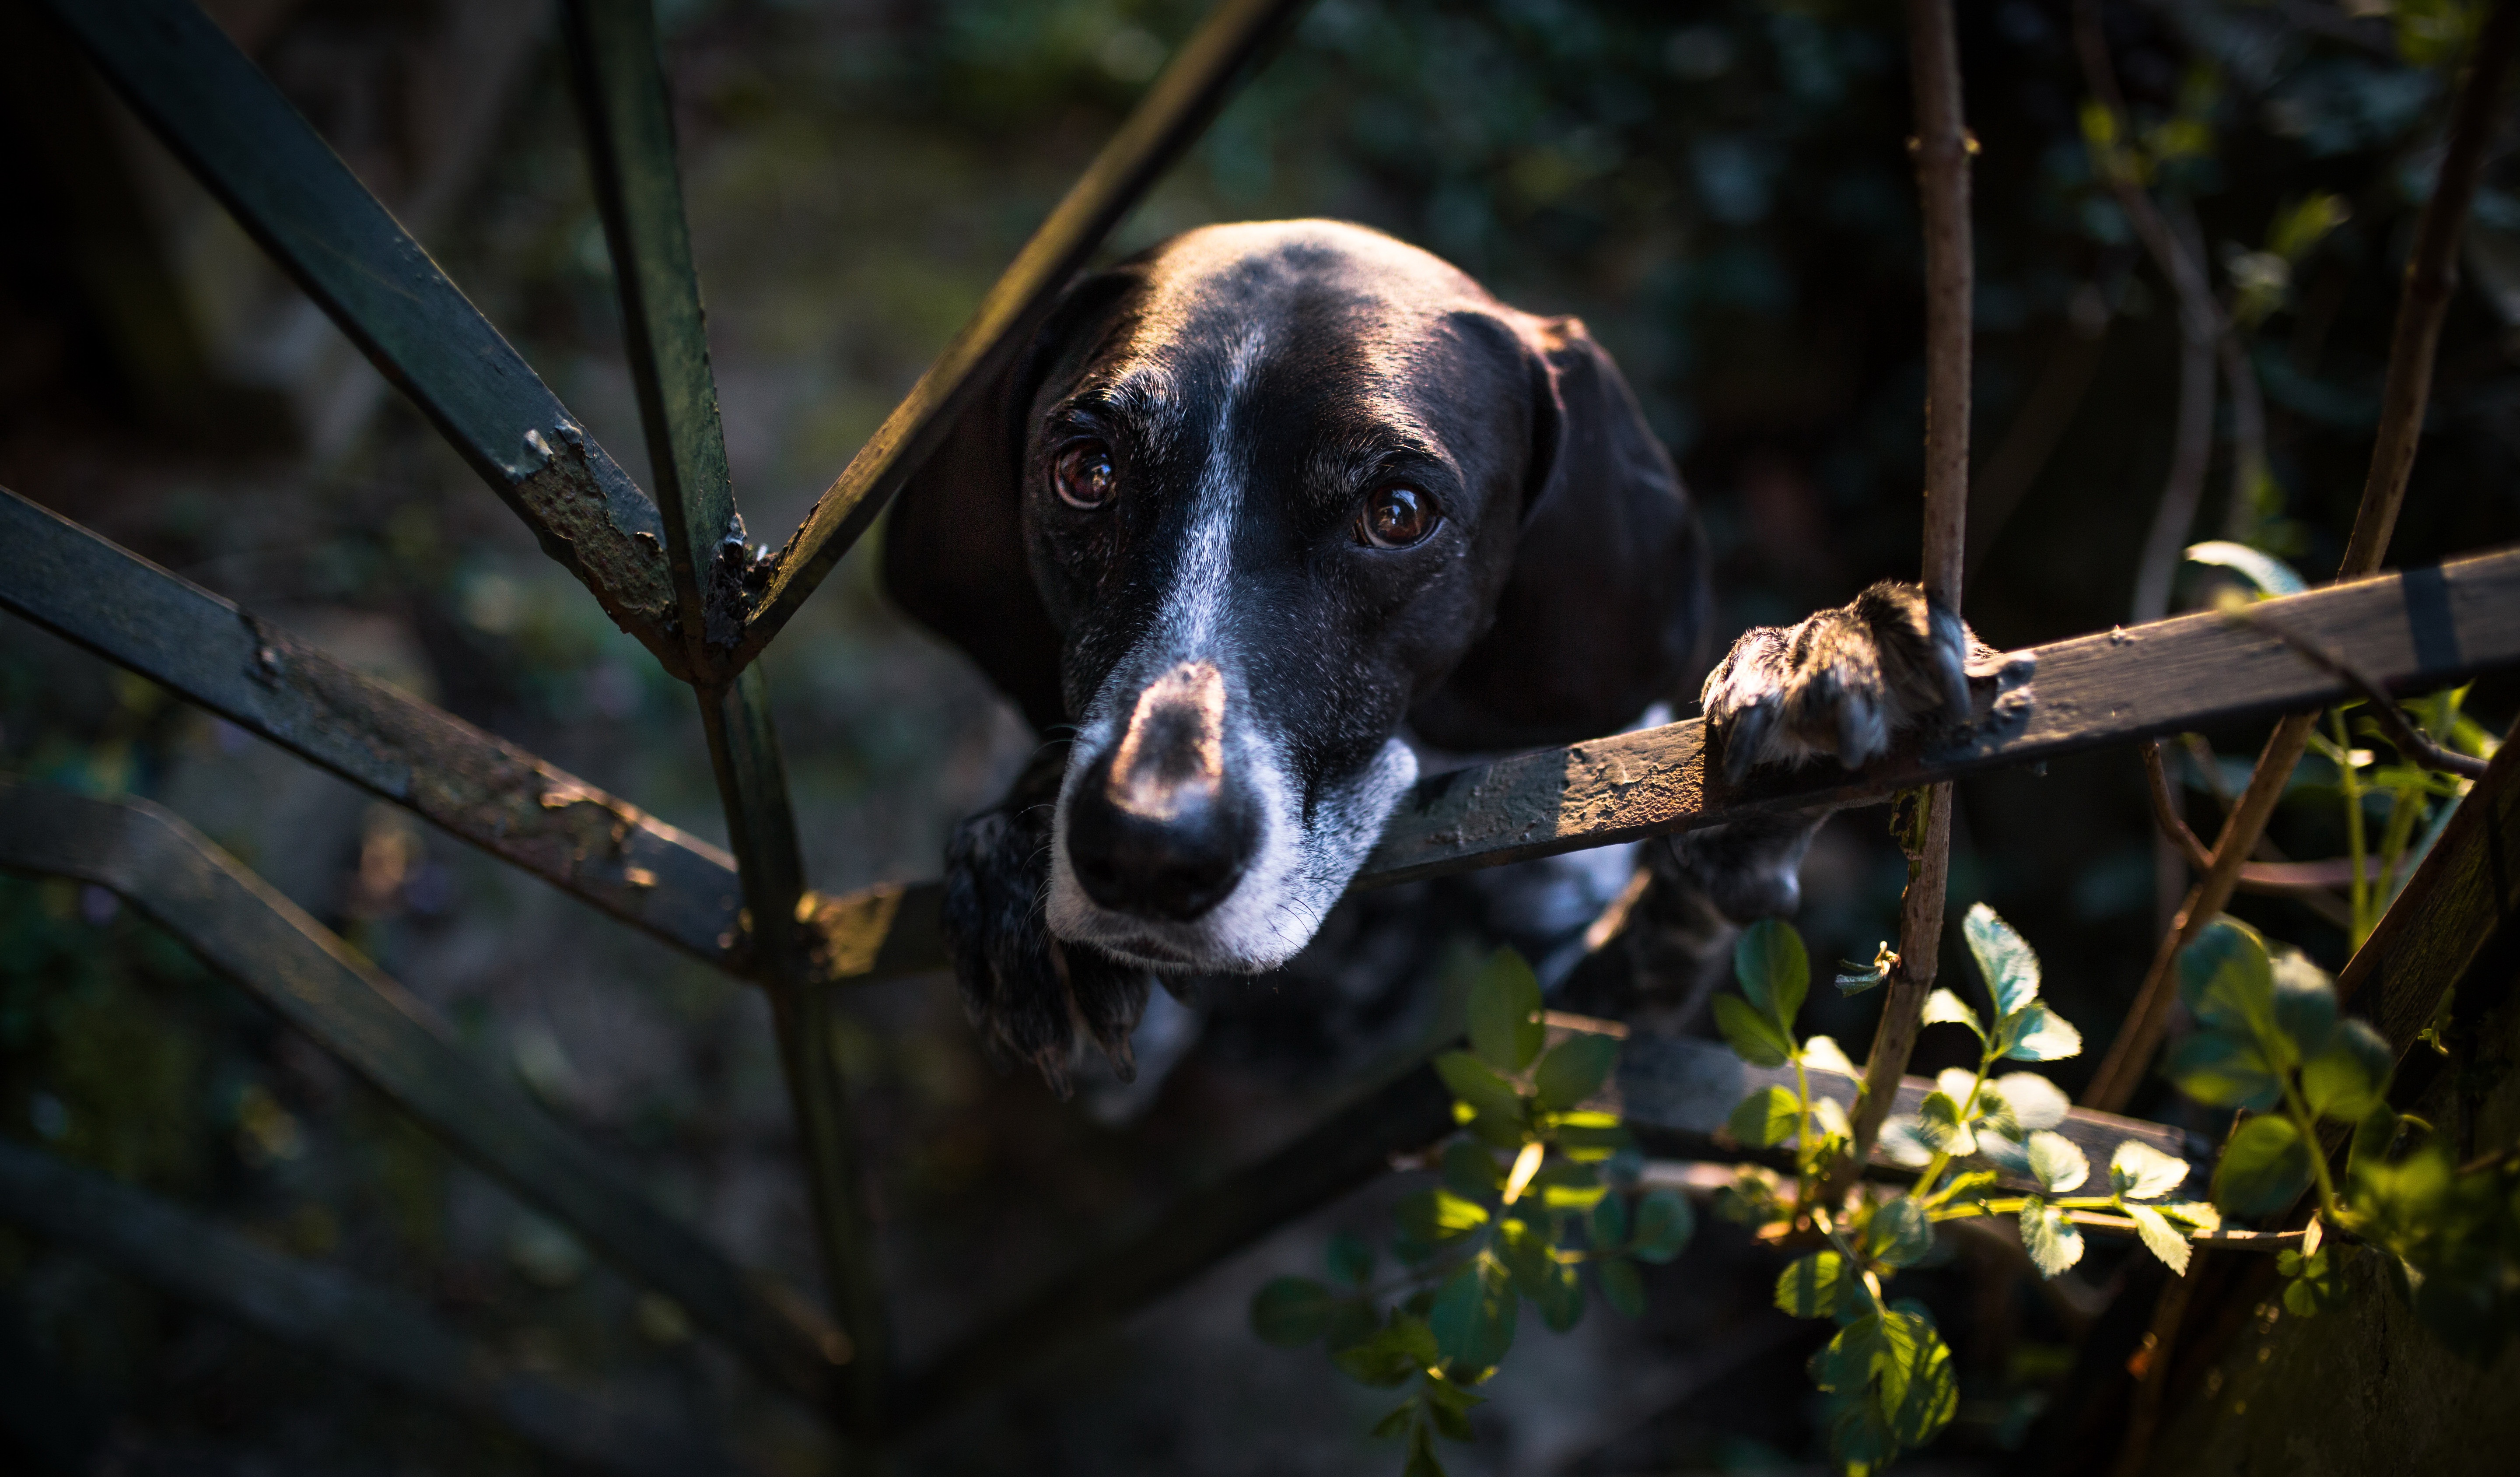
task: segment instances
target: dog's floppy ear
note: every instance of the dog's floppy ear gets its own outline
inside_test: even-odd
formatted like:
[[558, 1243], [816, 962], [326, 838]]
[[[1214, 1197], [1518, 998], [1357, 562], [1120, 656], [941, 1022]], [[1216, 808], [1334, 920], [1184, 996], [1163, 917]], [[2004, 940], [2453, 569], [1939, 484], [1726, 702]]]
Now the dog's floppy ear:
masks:
[[1060, 637], [1038, 594], [1027, 560], [1019, 511], [1029, 405], [1068, 334], [1109, 297], [1096, 277], [1071, 287], [1031, 341], [974, 393], [937, 449], [903, 487], [888, 517], [882, 553], [882, 579], [887, 594], [904, 612], [968, 654], [999, 689], [1016, 702], [1035, 728], [1046, 732], [1068, 720], [1060, 690]]
[[1524, 319], [1522, 336], [1533, 353], [1536, 406], [1531, 461], [1514, 562], [1489, 628], [1439, 688], [1416, 705], [1411, 721], [1420, 736], [1441, 748], [1471, 752], [1565, 743], [1617, 730], [1654, 702], [1676, 697], [1695, 661], [1709, 611], [1704, 546], [1691, 506], [1671, 461], [1615, 365], [1577, 319]]

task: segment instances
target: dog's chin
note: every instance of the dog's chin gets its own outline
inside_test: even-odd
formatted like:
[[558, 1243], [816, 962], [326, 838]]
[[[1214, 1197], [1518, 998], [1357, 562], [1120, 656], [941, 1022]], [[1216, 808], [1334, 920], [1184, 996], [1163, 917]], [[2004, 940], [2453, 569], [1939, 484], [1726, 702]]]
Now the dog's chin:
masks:
[[[1088, 897], [1070, 865], [1066, 841], [1068, 797], [1063, 790], [1056, 815], [1047, 917], [1051, 932], [1062, 941], [1083, 944], [1156, 972], [1171, 974], [1259, 974], [1283, 965], [1307, 945], [1370, 854], [1389, 816], [1418, 774], [1417, 758], [1407, 745], [1394, 738], [1357, 774], [1317, 789], [1309, 813], [1282, 769], [1268, 762], [1255, 766], [1253, 790], [1262, 804], [1261, 840], [1234, 891], [1209, 911], [1191, 921], [1150, 920], [1104, 907]], [[1069, 788], [1095, 758], [1082, 743], [1068, 764]]]

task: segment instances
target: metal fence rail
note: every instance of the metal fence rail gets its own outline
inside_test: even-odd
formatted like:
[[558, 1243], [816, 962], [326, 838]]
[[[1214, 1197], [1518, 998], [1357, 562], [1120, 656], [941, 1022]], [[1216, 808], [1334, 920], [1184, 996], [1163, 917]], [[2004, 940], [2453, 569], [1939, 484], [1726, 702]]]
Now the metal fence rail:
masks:
[[[1222, 0], [932, 365], [774, 557], [752, 555], [730, 486], [650, 0], [565, 0], [567, 37], [656, 488], [642, 492], [256, 68], [188, 0], [45, 0], [123, 96], [604, 606], [698, 697], [728, 821], [731, 856], [430, 706], [363, 677], [216, 597], [14, 495], [0, 495], [0, 603], [377, 793], [615, 916], [769, 991], [845, 1351], [778, 1314], [722, 1257], [662, 1217], [505, 1085], [480, 1076], [387, 981], [257, 881], [159, 812], [0, 787], [0, 864], [88, 877], [124, 893], [638, 1278], [674, 1296], [778, 1383], [817, 1401], [845, 1428], [876, 1436], [1009, 1368], [1081, 1318], [1134, 1307], [1373, 1171], [1387, 1149], [1444, 1131], [1442, 1105], [1421, 1068], [1328, 1120], [1288, 1149], [1184, 1202], [1148, 1238], [1086, 1268], [895, 1393], [830, 1022], [836, 984], [941, 965], [932, 883], [824, 898], [807, 890], [759, 655], [934, 446], [968, 396], [1040, 325], [1058, 293], [1303, 9], [1301, 0]], [[1874, 801], [1910, 785], [2246, 715], [2323, 705], [2342, 685], [2261, 632], [2204, 616], [2038, 647], [1979, 692], [1981, 721], [1962, 742], [1903, 754], [1855, 775], [1818, 768], [1728, 788], [1707, 775], [1702, 726], [1690, 722], [1504, 761], [1422, 782], [1403, 806], [1359, 883], [1370, 886], [1701, 826], [1755, 811]], [[2257, 606], [2386, 684], [2437, 683], [2520, 660], [2520, 552], [2505, 552]]]

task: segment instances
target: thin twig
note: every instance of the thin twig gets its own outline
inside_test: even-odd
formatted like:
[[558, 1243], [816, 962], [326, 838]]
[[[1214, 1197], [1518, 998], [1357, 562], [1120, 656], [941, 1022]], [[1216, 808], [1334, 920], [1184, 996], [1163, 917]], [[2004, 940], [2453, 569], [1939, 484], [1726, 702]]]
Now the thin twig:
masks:
[[[2351, 879], [2351, 858], [2338, 858], [2328, 861], [2253, 860], [2242, 866], [2236, 886], [2239, 891], [2292, 898], [2341, 928], [2351, 926], [2351, 911], [2331, 889]], [[2150, 741], [2141, 748], [2153, 813], [2160, 831], [2197, 873], [2211, 870], [2213, 854], [2186, 824], [2179, 809], [2162, 763], [2159, 741]], [[2261, 855], [2272, 850], [2261, 836], [2258, 851]]]
[[[1916, 132], [1912, 143], [1925, 237], [1927, 388], [1922, 578], [1929, 603], [1956, 616], [1961, 609], [1968, 478], [1973, 276], [1969, 166], [1976, 144], [1965, 127], [1955, 23], [1950, 0], [1907, 0]], [[1852, 1152], [1831, 1169], [1821, 1199], [1823, 1205], [1842, 1195], [1868, 1155], [1892, 1105], [1920, 1027], [1923, 1004], [1936, 975], [1947, 882], [1953, 788], [1946, 782], [1923, 790], [1921, 838], [1902, 903], [1900, 960], [1887, 985], [1884, 1005], [1852, 1122]]]
[[2403, 757], [2421, 766], [2473, 779], [2484, 776], [2488, 761], [2448, 750], [2420, 731], [2381, 685], [2334, 652], [2274, 622], [2262, 619], [2245, 606], [2230, 611], [2229, 618], [2277, 639], [2301, 657], [2351, 686], [2364, 699], [2374, 718]]
[[[2376, 571], [2403, 500], [2420, 431], [2440, 327], [2454, 272], [2456, 252], [2503, 79], [2520, 37], [2520, 0], [2498, 0], [2480, 35], [2454, 104], [2450, 141], [2435, 190], [2423, 210], [2404, 283], [2371, 469], [2338, 578], [2353, 579]], [[2316, 714], [2287, 715], [2275, 727], [2215, 848], [2213, 866], [2191, 891], [2175, 927], [2165, 935], [2130, 1010], [2084, 1098], [2085, 1105], [2113, 1112], [2128, 1100], [2167, 1023], [2177, 955], [2228, 904], [2246, 856], [2272, 811], [2318, 719]]]

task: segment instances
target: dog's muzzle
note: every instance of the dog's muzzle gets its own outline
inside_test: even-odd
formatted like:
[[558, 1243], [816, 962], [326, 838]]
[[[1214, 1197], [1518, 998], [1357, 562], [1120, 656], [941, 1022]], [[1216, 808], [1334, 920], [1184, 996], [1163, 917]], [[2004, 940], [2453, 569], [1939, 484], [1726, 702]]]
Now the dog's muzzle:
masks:
[[1184, 662], [1141, 692], [1121, 740], [1081, 776], [1067, 816], [1066, 847], [1077, 882], [1094, 902], [1108, 910], [1150, 920], [1185, 922], [1203, 916], [1234, 892], [1254, 850], [1260, 824], [1248, 790], [1227, 766], [1224, 754], [1225, 681], [1220, 669], [1208, 662]]

